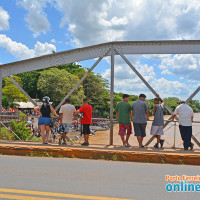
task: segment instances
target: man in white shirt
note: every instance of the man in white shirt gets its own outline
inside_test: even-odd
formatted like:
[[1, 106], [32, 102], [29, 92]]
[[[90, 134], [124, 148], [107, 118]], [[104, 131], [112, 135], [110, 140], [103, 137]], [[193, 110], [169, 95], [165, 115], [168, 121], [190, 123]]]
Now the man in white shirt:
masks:
[[63, 143], [61, 144], [66, 145], [66, 135], [69, 131], [69, 129], [73, 121], [73, 115], [76, 110], [74, 106], [75, 105], [70, 104], [70, 100], [68, 97], [65, 101], [65, 104], [61, 106], [59, 113], [60, 115], [60, 125], [62, 125], [64, 129], [64, 133], [62, 135]]
[[172, 117], [172, 122], [176, 116], [177, 114], [179, 117], [179, 128], [181, 135], [182, 141], [183, 139], [184, 150], [188, 150], [189, 146], [191, 151], [192, 150], [194, 145], [195, 144], [191, 143], [192, 131], [192, 125], [194, 114], [192, 108], [185, 103], [186, 102], [181, 100], [179, 103], [180, 104], [175, 110]]

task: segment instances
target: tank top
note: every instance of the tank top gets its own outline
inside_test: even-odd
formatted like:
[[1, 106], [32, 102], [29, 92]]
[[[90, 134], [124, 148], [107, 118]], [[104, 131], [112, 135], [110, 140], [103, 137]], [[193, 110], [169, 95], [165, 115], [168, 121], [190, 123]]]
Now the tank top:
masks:
[[157, 105], [157, 109], [155, 113], [154, 119], [152, 125], [155, 126], [163, 126], [164, 125], [164, 121], [163, 114], [164, 109], [162, 104], [155, 104]]
[[40, 110], [41, 114], [42, 112], [42, 117], [46, 117], [50, 118], [51, 108], [50, 110], [50, 105], [47, 104], [45, 107], [43, 104]]

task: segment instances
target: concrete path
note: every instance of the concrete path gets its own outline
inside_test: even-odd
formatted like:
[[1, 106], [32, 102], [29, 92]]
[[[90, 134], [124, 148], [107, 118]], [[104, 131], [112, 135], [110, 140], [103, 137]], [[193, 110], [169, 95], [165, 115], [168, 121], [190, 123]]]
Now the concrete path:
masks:
[[99, 145], [95, 144], [88, 147], [83, 147], [79, 144], [70, 144], [67, 146], [60, 146], [56, 144], [43, 145], [37, 142], [32, 142], [10, 141], [0, 141], [0, 154], [7, 155], [17, 155], [41, 157], [66, 157], [71, 158], [94, 159], [110, 160], [119, 161], [127, 161], [149, 163], [160, 163], [164, 164], [166, 163], [177, 164], [181, 164], [200, 165], [200, 150], [189, 151], [185, 151], [179, 148], [175, 149], [169, 148], [160, 149], [156, 149], [151, 147], [140, 149], [137, 147], [133, 147], [111, 146]]

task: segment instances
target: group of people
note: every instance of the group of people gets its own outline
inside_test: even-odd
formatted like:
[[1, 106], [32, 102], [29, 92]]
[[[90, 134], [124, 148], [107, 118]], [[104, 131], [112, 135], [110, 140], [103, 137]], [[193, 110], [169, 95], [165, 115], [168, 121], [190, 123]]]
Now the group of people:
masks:
[[[92, 106], [88, 104], [88, 100], [83, 98], [83, 105], [78, 110], [70, 103], [70, 99], [68, 97], [65, 101], [65, 104], [61, 106], [58, 116], [53, 107], [49, 104], [50, 98], [45, 96], [42, 100], [43, 104], [34, 108], [34, 111], [38, 113], [40, 117], [39, 116], [38, 124], [40, 128], [43, 144], [47, 144], [50, 131], [50, 124], [51, 122], [50, 113], [52, 113], [58, 118], [60, 118], [60, 125], [63, 126], [63, 130], [64, 130], [62, 135], [63, 145], [66, 145], [66, 135], [69, 131], [70, 126], [73, 122], [73, 118], [80, 113], [82, 113], [81, 124], [81, 132], [84, 136], [84, 142], [81, 144], [84, 146], [89, 146], [90, 125], [92, 122]], [[144, 148], [143, 140], [146, 135], [147, 120], [149, 120], [149, 109], [147, 104], [145, 100], [147, 95], [140, 93], [138, 101], [133, 102], [132, 106], [130, 105], [129, 100], [129, 94], [123, 94], [123, 101], [117, 103], [115, 110], [116, 112], [116, 118], [119, 124], [119, 134], [121, 138], [124, 147], [130, 147], [129, 140], [130, 136], [132, 133], [132, 129], [131, 120], [133, 123], [134, 132], [138, 142], [140, 148]], [[178, 106], [173, 113], [171, 121], [175, 119], [178, 114], [179, 118], [179, 127], [185, 150], [191, 149], [192, 151], [194, 145], [191, 141], [192, 133], [192, 126], [193, 118], [194, 114], [190, 106], [187, 105], [184, 101], [180, 101]], [[164, 134], [163, 130], [164, 124], [164, 119], [163, 114], [165, 102], [161, 98], [158, 93], [154, 99], [153, 117], [154, 116], [153, 122], [151, 128], [150, 134], [157, 138], [157, 143], [153, 146], [156, 148], [163, 148], [164, 140], [160, 138]]]
[[2, 115], [6, 114], [7, 115], [12, 115], [17, 112], [18, 112], [18, 109], [16, 108], [11, 108], [11, 107], [6, 109], [5, 107], [2, 107], [1, 111]]
[[[129, 140], [131, 133], [132, 135], [132, 131], [131, 120], [133, 123], [134, 132], [138, 142], [140, 148], [144, 148], [143, 141], [144, 137], [146, 136], [146, 132], [147, 120], [149, 120], [149, 111], [148, 106], [145, 100], [147, 95], [141, 93], [138, 101], [133, 102], [132, 106], [130, 105], [129, 100], [129, 94], [123, 94], [123, 101], [119, 102], [118, 103], [115, 109], [116, 111], [116, 118], [119, 124], [119, 134], [121, 138], [124, 147], [130, 147]], [[190, 106], [187, 105], [184, 101], [180, 101], [179, 104], [175, 110], [170, 121], [172, 121], [176, 118], [177, 114], [179, 118], [179, 128], [183, 142], [184, 150], [188, 150], [189, 148], [192, 150], [194, 145], [191, 141], [192, 133], [192, 126], [193, 118], [194, 114]], [[160, 97], [158, 93], [154, 99], [153, 117], [154, 116], [153, 122], [151, 127], [150, 134], [156, 137], [157, 141], [154, 147], [157, 148], [163, 148], [164, 140], [160, 137], [164, 134], [163, 130], [164, 124], [164, 119], [163, 115], [165, 102]], [[126, 134], [126, 139], [125, 137]]]
[[82, 113], [81, 124], [81, 132], [84, 136], [84, 141], [82, 144], [83, 146], [87, 146], [89, 145], [89, 141], [88, 141], [90, 133], [90, 125], [92, 122], [92, 106], [88, 104], [88, 101], [85, 97], [83, 100], [83, 106], [81, 106], [77, 111], [75, 108], [70, 102], [70, 100], [68, 97], [65, 101], [65, 104], [61, 106], [60, 110], [59, 111], [59, 115], [57, 115], [57, 114], [53, 108], [49, 103], [50, 99], [49, 97], [44, 97], [42, 100], [42, 105], [35, 107], [34, 110], [40, 116], [38, 122], [39, 128], [40, 126], [42, 140], [43, 144], [48, 144], [48, 140], [50, 132], [50, 125], [51, 121], [50, 114], [52, 113], [58, 118], [60, 118], [60, 124], [63, 128], [63, 129], [62, 137], [63, 143], [61, 144], [66, 145], [66, 135], [69, 131], [69, 129], [72, 123], [73, 123], [73, 119], [78, 113]]

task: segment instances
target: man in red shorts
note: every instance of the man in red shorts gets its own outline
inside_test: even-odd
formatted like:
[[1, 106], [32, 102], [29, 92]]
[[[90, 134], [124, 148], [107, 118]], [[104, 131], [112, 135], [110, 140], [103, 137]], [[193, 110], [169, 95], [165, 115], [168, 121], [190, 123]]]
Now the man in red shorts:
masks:
[[81, 120], [82, 127], [81, 130], [82, 128], [82, 133], [84, 136], [84, 143], [80, 144], [83, 146], [89, 146], [89, 142], [88, 142], [90, 131], [90, 124], [92, 124], [92, 106], [88, 104], [88, 100], [87, 99], [83, 99], [83, 106], [73, 113], [76, 115], [79, 113], [83, 113], [83, 116]]
[[[131, 109], [132, 110], [130, 103], [128, 102], [129, 100], [129, 95], [127, 94], [123, 94], [123, 101], [119, 102], [118, 103], [115, 110], [116, 110], [116, 119], [118, 120], [119, 126], [119, 134], [123, 143], [123, 146], [127, 147], [131, 147], [130, 146], [128, 142], [130, 135], [131, 134], [132, 134], [131, 122], [130, 121], [132, 117]], [[125, 135], [127, 134], [126, 139], [125, 141], [124, 135]], [[127, 133], [126, 132], [127, 130]]]

